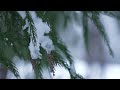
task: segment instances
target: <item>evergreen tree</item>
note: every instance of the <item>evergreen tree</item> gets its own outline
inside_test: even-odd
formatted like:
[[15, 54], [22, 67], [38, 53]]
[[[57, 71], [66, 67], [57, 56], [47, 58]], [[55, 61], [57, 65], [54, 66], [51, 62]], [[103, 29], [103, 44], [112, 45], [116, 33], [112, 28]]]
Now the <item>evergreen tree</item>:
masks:
[[[20, 78], [20, 76], [18, 70], [15, 65], [12, 59], [14, 56], [17, 56], [22, 59], [26, 60], [31, 63], [32, 67], [33, 67], [36, 78], [42, 79], [43, 77], [42, 72], [42, 68], [44, 67], [48, 67], [51, 73], [52, 71], [53, 75], [55, 71], [55, 66], [58, 65], [63, 67], [69, 71], [72, 80], [73, 79], [83, 79], [83, 77], [72, 70], [71, 66], [73, 63], [72, 57], [69, 52], [67, 48], [63, 42], [59, 39], [57, 31], [57, 25], [56, 25], [59, 19], [59, 17], [61, 14], [64, 18], [64, 24], [66, 28], [66, 26], [70, 19], [69, 14], [71, 12], [67, 12], [67, 15], [65, 11], [35, 11], [36, 16], [39, 18], [50, 27], [51, 31], [48, 33], [43, 34], [46, 36], [49, 36], [52, 41], [55, 49], [48, 53], [41, 45], [41, 43], [39, 43], [40, 45], [40, 49], [39, 53], [43, 56], [40, 57], [42, 58], [34, 59], [31, 57], [29, 47], [28, 47], [31, 39], [35, 47], [37, 41], [36, 39], [37, 37], [35, 24], [30, 12], [29, 11], [25, 11], [25, 18], [24, 18], [16, 11], [0, 11], [0, 56], [0, 63], [7, 69], [13, 72], [13, 74], [17, 77], [15, 78]], [[82, 13], [82, 20], [84, 40], [86, 47], [86, 48], [89, 53], [89, 51], [88, 44], [89, 46], [88, 40], [88, 36], [89, 34], [88, 29], [89, 31], [88, 24], [88, 19], [91, 19], [94, 23], [98, 29], [100, 34], [103, 38], [107, 45], [110, 53], [110, 55], [114, 56], [113, 52], [109, 44], [109, 40], [102, 24], [100, 20], [100, 15], [103, 14], [116, 18], [118, 20], [120, 19], [120, 15], [119, 12], [107, 11], [82, 11], [79, 13]], [[23, 28], [26, 24], [27, 22], [28, 24], [28, 26], [24, 28]], [[74, 14], [77, 21], [77, 18], [76, 14]], [[64, 58], [62, 54], [66, 55], [65, 56], [65, 58]]]

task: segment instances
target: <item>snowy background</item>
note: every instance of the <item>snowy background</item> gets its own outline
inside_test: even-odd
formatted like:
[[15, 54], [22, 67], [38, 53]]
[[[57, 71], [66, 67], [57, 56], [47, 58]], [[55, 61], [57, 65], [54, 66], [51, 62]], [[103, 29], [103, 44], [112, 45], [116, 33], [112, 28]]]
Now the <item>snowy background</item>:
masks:
[[[85, 60], [85, 50], [84, 43], [82, 35], [82, 28], [75, 20], [71, 14], [71, 23], [70, 21], [64, 33], [62, 30], [62, 25], [58, 25], [58, 28], [59, 34], [61, 38], [65, 43], [70, 51], [74, 59], [76, 72], [80, 74], [85, 78], [92, 79], [120, 79], [120, 59], [119, 61], [120, 55], [120, 48], [119, 43], [120, 37], [119, 26], [116, 22], [116, 20], [110, 17], [103, 15], [101, 15], [101, 20], [106, 29], [106, 33], [107, 32], [110, 39], [110, 44], [114, 52], [115, 56], [113, 59], [111, 56], [110, 56], [108, 51], [106, 51], [107, 62], [106, 60], [105, 65], [105, 66], [103, 69], [100, 65], [99, 67], [99, 63], [92, 65], [87, 66], [87, 60]], [[30, 43], [29, 48], [30, 49], [32, 58], [36, 59], [36, 58], [40, 57], [39, 54], [39, 42], [42, 43], [42, 47], [46, 49], [48, 53], [50, 50], [54, 49], [52, 42], [47, 36], [43, 36], [45, 32], [48, 33], [49, 33], [50, 29], [46, 23], [43, 23], [41, 19], [39, 19], [36, 17], [34, 12], [30, 12], [34, 21], [35, 25], [35, 26], [37, 29], [37, 33], [38, 37], [37, 41], [38, 43], [36, 47], [34, 47], [32, 43]], [[26, 78], [30, 79], [34, 77], [33, 70], [31, 64], [29, 64], [22, 61], [24, 60], [19, 60], [19, 58], [18, 57], [14, 57], [14, 61], [15, 61], [17, 68], [18, 66], [18, 70], [20, 73], [22, 79]], [[69, 79], [70, 77], [68, 71], [61, 67], [56, 67], [55, 76], [52, 76], [53, 79]], [[52, 78], [47, 74], [49, 74], [47, 70], [48, 69], [44, 69], [43, 75], [45, 76], [43, 77], [47, 79]], [[8, 74], [8, 78], [12, 78], [11, 79], [15, 78], [13, 74], [10, 71]], [[23, 18], [25, 17], [25, 13], [22, 11], [23, 12], [19, 12]], [[87, 76], [90, 71], [91, 75]], [[26, 23], [26, 25], [25, 28], [27, 25]], [[102, 72], [102, 77], [101, 75]], [[76, 13], [78, 13], [77, 11]]]

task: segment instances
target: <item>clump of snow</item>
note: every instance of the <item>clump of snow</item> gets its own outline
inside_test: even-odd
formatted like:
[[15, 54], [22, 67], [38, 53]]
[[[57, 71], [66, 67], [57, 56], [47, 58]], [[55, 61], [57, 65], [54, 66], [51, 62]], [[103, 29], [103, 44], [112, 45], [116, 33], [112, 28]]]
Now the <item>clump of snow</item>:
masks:
[[37, 29], [36, 32], [37, 36], [36, 41], [37, 39], [37, 44], [35, 47], [33, 44], [31, 39], [31, 41], [29, 45], [29, 48], [31, 52], [32, 59], [35, 59], [40, 58], [39, 48], [40, 44], [41, 44], [41, 45], [47, 52], [48, 53], [52, 52], [50, 51], [53, 50], [53, 45], [52, 41], [48, 36], [44, 36], [44, 33], [49, 33], [50, 31], [50, 30], [49, 26], [45, 23], [42, 22], [42, 19], [38, 18], [35, 13], [34, 11], [30, 11], [30, 13], [34, 22], [35, 28]]
[[11, 46], [13, 46], [13, 43], [11, 43]]
[[[35, 11], [29, 11], [30, 14], [32, 18], [36, 29], [36, 35], [37, 33], [36, 42], [37, 40], [36, 45], [35, 47], [33, 43], [32, 44], [32, 39], [29, 45], [29, 47], [32, 59], [35, 59], [40, 58], [41, 53], [40, 55], [39, 50], [39, 49], [40, 43], [41, 45], [47, 52], [48, 53], [49, 53], [54, 49], [52, 41], [48, 36], [44, 36], [44, 33], [49, 33], [50, 31], [50, 29], [48, 25], [46, 24], [48, 23], [44, 23], [43, 24], [42, 19], [38, 18], [36, 15]], [[24, 20], [25, 16], [26, 17], [25, 11], [18, 11], [18, 12]], [[22, 28], [24, 29], [29, 26], [29, 24], [27, 20], [26, 21], [26, 25]], [[29, 33], [29, 30], [28, 31]]]
[[[49, 33], [50, 31], [50, 29], [48, 25], [46, 24], [48, 23], [44, 23], [43, 24], [42, 19], [38, 18], [36, 15], [35, 11], [29, 11], [30, 14], [33, 20], [36, 30], [37, 37], [36, 38], [37, 42], [35, 47], [33, 43], [32, 44], [32, 39], [29, 45], [29, 47], [31, 54], [32, 59], [36, 59], [41, 57], [40, 56], [39, 49], [40, 43], [42, 47], [46, 50], [49, 55], [50, 53], [54, 48], [52, 41], [48, 36], [44, 36], [44, 33]], [[24, 20], [25, 16], [26, 17], [25, 11], [18, 11], [18, 12]], [[29, 24], [27, 20], [26, 21], [26, 25], [22, 28], [24, 29], [29, 26]], [[28, 32], [30, 31], [29, 29]]]
[[5, 38], [6, 41], [8, 41], [8, 38]]

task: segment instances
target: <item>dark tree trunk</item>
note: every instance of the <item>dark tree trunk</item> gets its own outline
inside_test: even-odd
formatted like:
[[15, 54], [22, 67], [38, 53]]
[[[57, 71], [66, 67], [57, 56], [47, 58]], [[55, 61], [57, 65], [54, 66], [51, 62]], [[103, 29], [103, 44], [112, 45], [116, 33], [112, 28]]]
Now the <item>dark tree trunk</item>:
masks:
[[89, 39], [88, 37], [89, 41], [88, 39], [89, 43], [89, 54], [88, 52], [86, 56], [87, 60], [86, 58], [88, 66], [89, 71], [88, 69], [88, 74], [87, 78], [89, 78], [90, 77], [91, 79], [91, 76], [95, 74], [96, 73], [93, 73], [97, 71], [93, 71], [95, 67], [93, 66], [97, 64], [99, 64], [96, 66], [99, 66], [99, 69], [101, 73], [100, 74], [101, 79], [105, 68], [106, 60], [105, 56], [104, 45], [103, 40], [100, 34], [98, 29], [97, 28], [90, 19], [89, 24]]

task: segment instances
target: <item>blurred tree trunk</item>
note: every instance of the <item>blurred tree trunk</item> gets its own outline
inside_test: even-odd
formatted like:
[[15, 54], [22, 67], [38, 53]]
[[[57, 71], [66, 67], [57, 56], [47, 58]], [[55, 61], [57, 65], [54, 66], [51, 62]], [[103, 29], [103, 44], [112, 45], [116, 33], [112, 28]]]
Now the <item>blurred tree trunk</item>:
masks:
[[87, 53], [86, 58], [87, 56], [87, 61], [88, 67], [89, 71], [88, 69], [88, 74], [87, 78], [93, 78], [93, 74], [94, 76], [96, 72], [95, 70], [95, 67], [93, 66], [97, 65], [99, 69], [101, 79], [105, 68], [106, 61], [104, 48], [105, 46], [104, 47], [105, 43], [104, 45], [103, 40], [100, 34], [98, 29], [97, 28], [90, 19], [89, 21], [89, 33], [88, 40], [89, 38], [88, 42], [89, 40], [89, 46], [88, 44], [89, 49], [89, 53]]
[[2, 65], [0, 63], [0, 79], [6, 79], [7, 77], [7, 68], [6, 68]]

